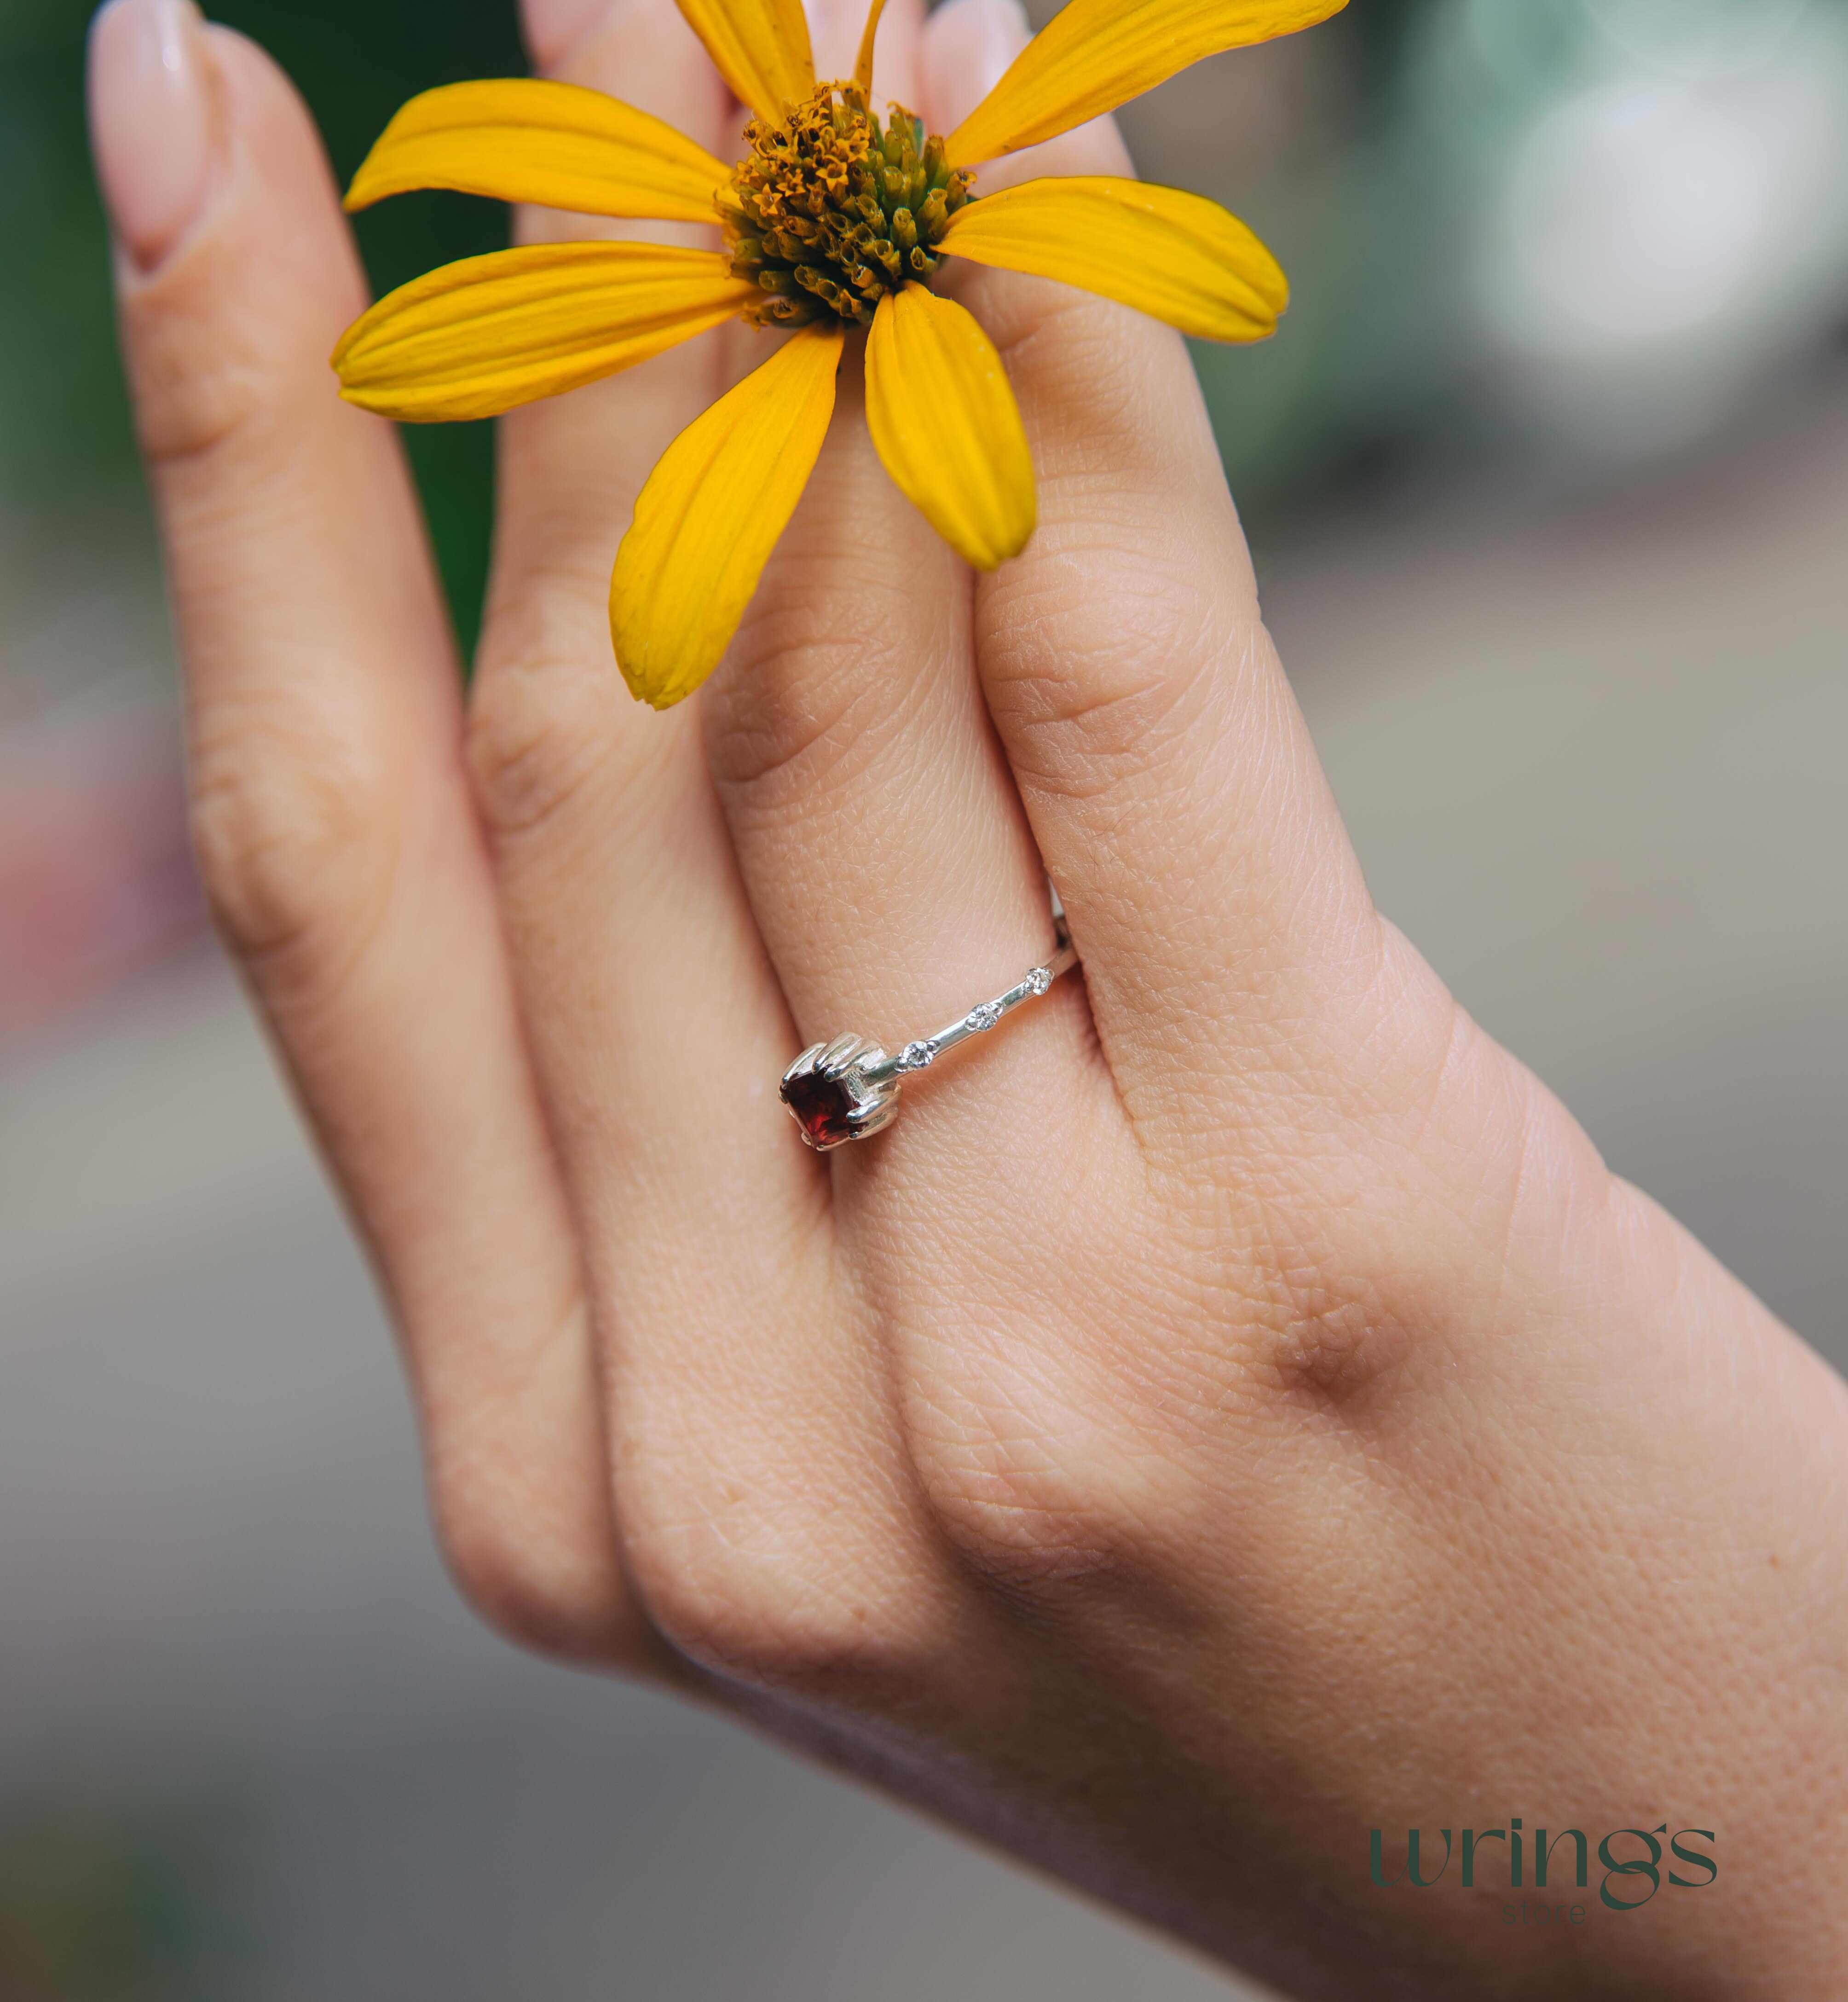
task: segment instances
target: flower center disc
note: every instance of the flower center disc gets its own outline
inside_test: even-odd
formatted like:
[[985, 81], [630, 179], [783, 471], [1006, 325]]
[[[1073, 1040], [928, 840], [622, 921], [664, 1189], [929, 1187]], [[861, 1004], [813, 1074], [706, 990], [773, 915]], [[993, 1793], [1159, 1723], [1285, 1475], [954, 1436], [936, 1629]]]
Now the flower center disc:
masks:
[[851, 82], [823, 85], [782, 124], [754, 119], [745, 133], [750, 148], [721, 199], [734, 273], [756, 284], [767, 297], [744, 316], [761, 325], [794, 326], [828, 316], [868, 327], [881, 297], [912, 281], [928, 281], [942, 260], [936, 248], [951, 216], [970, 198], [968, 172], [946, 166], [942, 139], [925, 134], [922, 121], [896, 104], [883, 127], [860, 87]]

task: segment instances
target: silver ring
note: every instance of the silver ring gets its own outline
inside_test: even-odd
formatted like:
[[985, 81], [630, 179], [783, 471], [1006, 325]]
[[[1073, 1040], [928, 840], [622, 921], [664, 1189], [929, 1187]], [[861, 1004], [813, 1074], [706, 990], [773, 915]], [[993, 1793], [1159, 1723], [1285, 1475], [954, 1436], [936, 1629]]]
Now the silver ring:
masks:
[[943, 1052], [993, 1027], [1020, 1005], [1048, 992], [1056, 980], [1079, 962], [1055, 893], [1053, 900], [1056, 952], [1001, 995], [975, 1006], [932, 1036], [908, 1042], [892, 1055], [873, 1040], [851, 1032], [809, 1046], [783, 1074], [779, 1095], [797, 1125], [804, 1144], [821, 1153], [875, 1135], [891, 1125], [898, 1113], [900, 1087], [905, 1076], [928, 1069]]

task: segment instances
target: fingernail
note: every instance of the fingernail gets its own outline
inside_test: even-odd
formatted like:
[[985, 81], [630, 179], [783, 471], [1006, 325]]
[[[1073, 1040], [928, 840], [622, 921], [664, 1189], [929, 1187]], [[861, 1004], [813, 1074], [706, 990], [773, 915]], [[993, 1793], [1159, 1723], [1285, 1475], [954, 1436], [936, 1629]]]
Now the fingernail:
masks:
[[947, 131], [969, 113], [998, 82], [1030, 38], [1031, 30], [1020, 0], [950, 0], [930, 16], [925, 33], [925, 59], [931, 114], [941, 130]]
[[89, 96], [92, 146], [103, 194], [117, 237], [141, 270], [151, 270], [169, 252], [199, 210], [209, 169], [211, 138], [202, 19], [192, 0], [110, 0], [92, 22], [89, 50]]
[[535, 65], [541, 68], [552, 68], [568, 55], [608, 4], [608, 0], [525, 0], [524, 12], [527, 41]]
[[823, 78], [850, 74], [868, 12], [866, 0], [805, 0], [805, 9], [817, 74]]
[[983, 95], [992, 89], [1033, 37], [1031, 26], [1021, 0], [997, 0], [997, 3], [982, 8], [982, 30], [978, 38], [976, 64], [979, 92]]

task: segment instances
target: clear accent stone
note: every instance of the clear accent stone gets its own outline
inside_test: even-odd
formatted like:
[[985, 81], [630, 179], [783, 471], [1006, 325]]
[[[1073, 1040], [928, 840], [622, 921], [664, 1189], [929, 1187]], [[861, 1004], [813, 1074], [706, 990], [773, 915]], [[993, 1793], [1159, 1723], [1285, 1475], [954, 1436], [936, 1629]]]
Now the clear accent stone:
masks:
[[965, 1020], [965, 1027], [972, 1031], [980, 1032], [992, 1028], [1000, 1019], [1004, 1011], [999, 1001], [990, 1001], [981, 1004], [970, 1011]]
[[1026, 983], [1035, 996], [1044, 996], [1049, 989], [1052, 983], [1052, 976], [1048, 968], [1043, 965], [1034, 969], [1027, 977]]
[[904, 1047], [896, 1061], [896, 1068], [901, 1072], [909, 1072], [926, 1068], [933, 1061], [937, 1052], [934, 1043], [926, 1041], [914, 1041]]

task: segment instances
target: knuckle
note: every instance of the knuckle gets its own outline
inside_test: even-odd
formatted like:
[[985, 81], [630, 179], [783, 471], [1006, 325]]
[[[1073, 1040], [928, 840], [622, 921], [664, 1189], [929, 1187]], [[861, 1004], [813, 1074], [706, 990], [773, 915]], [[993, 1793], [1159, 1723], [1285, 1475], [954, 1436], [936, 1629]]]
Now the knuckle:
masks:
[[1268, 1310], [1254, 1317], [1250, 1362], [1255, 1383], [1292, 1411], [1309, 1411], [1353, 1425], [1376, 1408], [1401, 1372], [1412, 1339], [1407, 1318], [1385, 1296], [1369, 1285], [1338, 1285], [1321, 1280], [1311, 1285], [1278, 1286]]
[[[219, 457], [231, 448], [286, 459], [288, 441], [324, 415], [325, 358], [298, 352], [296, 330], [278, 327], [236, 268], [236, 242], [213, 236], [123, 305], [124, 329], [140, 445], [157, 470]], [[304, 383], [316, 391], [314, 413], [302, 410]]]
[[797, 1689], [840, 1678], [863, 1650], [863, 1644], [815, 1609], [804, 1605], [800, 1582], [785, 1579], [773, 1584], [760, 1572], [740, 1578], [734, 1568], [681, 1562], [650, 1570], [640, 1593], [654, 1629], [675, 1655], [729, 1679], [765, 1689]]
[[517, 635], [502, 614], [491, 624], [483, 648], [483, 666], [472, 690], [467, 722], [467, 759], [477, 804], [490, 832], [502, 842], [524, 838], [561, 822], [604, 765], [611, 749], [611, 704], [629, 699], [620, 687], [612, 689], [606, 636], [594, 643], [584, 630], [581, 609], [574, 616], [543, 591], [523, 599]]
[[1023, 1407], [1023, 1393], [998, 1408], [986, 1400], [964, 1405], [952, 1427], [937, 1421], [926, 1433], [914, 1431], [911, 1448], [920, 1491], [939, 1533], [964, 1570], [985, 1585], [1014, 1599], [1059, 1598], [1138, 1573], [1146, 1562], [1129, 1479], [1135, 1456], [1076, 1443], [1085, 1428], [1069, 1411], [1037, 1416]]
[[730, 677], [708, 706], [706, 738], [710, 763], [717, 783], [734, 794], [762, 793], [772, 789], [799, 790], [806, 776], [836, 766], [844, 749], [863, 737], [863, 724], [870, 705], [866, 689], [856, 687], [834, 668], [849, 650], [819, 647], [810, 650], [808, 664], [815, 671], [807, 676], [748, 674]]
[[235, 951], [248, 962], [296, 964], [319, 978], [338, 971], [358, 953], [381, 915], [397, 863], [401, 807], [390, 784], [356, 742], [272, 726], [196, 738], [190, 770], [190, 827], [204, 885], [219, 926]]
[[[1389, 1255], [1389, 1240], [1351, 1230], [1344, 1219], [1362, 1198], [1351, 1181], [1374, 1173], [1360, 1157], [1331, 1174], [1327, 1162], [1308, 1175], [1296, 1160], [1266, 1160], [1247, 1149], [1240, 1174], [1242, 1191], [1234, 1204], [1218, 1198], [1191, 1220], [1201, 1287], [1212, 1305], [1239, 1402], [1254, 1412], [1268, 1411], [1294, 1428], [1308, 1419], [1364, 1431], [1401, 1381], [1420, 1331], [1437, 1326], [1441, 1303], [1420, 1298], [1415, 1285]], [[1177, 1215], [1185, 1214], [1185, 1196], [1174, 1196]]]
[[232, 439], [260, 431], [271, 403], [266, 399], [263, 378], [251, 364], [237, 357], [220, 354], [207, 368], [197, 365], [200, 330], [172, 319], [143, 313], [141, 328], [131, 336], [137, 433], [144, 456], [155, 470], [214, 457]]
[[551, 675], [537, 665], [524, 665], [485, 678], [471, 702], [467, 729], [467, 762], [477, 804], [490, 832], [503, 842], [531, 834], [559, 821], [581, 791], [596, 762], [584, 738], [566, 726], [545, 687]]
[[[261, 375], [250, 366], [222, 360], [207, 371], [169, 364], [164, 353], [152, 358], [145, 357], [135, 367], [137, 434], [145, 459], [156, 472], [220, 458], [239, 441], [258, 446], [266, 430], [274, 430], [274, 399], [267, 397]], [[162, 350], [175, 344], [164, 340], [153, 344]]]
[[[514, 1375], [420, 1369], [417, 1380], [430, 1506], [439, 1550], [462, 1599], [493, 1629], [529, 1650], [556, 1658], [604, 1665], [642, 1666], [640, 1633], [620, 1571], [610, 1511], [601, 1425], [579, 1403], [589, 1328], [583, 1296], [574, 1289], [559, 1316], [528, 1324]], [[559, 1390], [571, 1399], [575, 1415], [561, 1423]], [[413, 1351], [440, 1331], [410, 1329]], [[535, 1394], [556, 1368], [560, 1378]]]
[[908, 725], [923, 693], [917, 649], [907, 649], [896, 636], [906, 630], [900, 611], [871, 587], [789, 597], [782, 592], [749, 611], [733, 647], [736, 669], [717, 682], [706, 710], [707, 754], [715, 780], [731, 795], [762, 800], [770, 808], [811, 795], [818, 783], [850, 784]]
[[1026, 1479], [1013, 1470], [989, 1467], [971, 1480], [938, 1486], [932, 1496], [933, 1506], [950, 1546], [966, 1568], [982, 1582], [1013, 1599], [1064, 1598], [1137, 1573], [1142, 1560], [1128, 1547], [1120, 1512], [1107, 1500], [1069, 1479]]
[[918, 1658], [932, 1643], [921, 1622], [921, 1596], [903, 1589], [905, 1568], [887, 1554], [870, 1562], [842, 1546], [837, 1527], [801, 1505], [729, 1488], [718, 1495], [680, 1493], [661, 1507], [621, 1507], [626, 1570], [651, 1627], [673, 1654], [711, 1672], [755, 1687], [795, 1692], [861, 1690], [915, 1684]]
[[482, 1483], [433, 1470], [432, 1507], [439, 1549], [457, 1590], [470, 1608], [492, 1629], [528, 1651], [560, 1659], [595, 1660], [612, 1651], [613, 1592], [598, 1568], [582, 1552], [558, 1536], [549, 1536], [515, 1512], [486, 1499]]
[[[1198, 729], [1222, 678], [1216, 670], [1226, 657], [1227, 636], [1210, 628], [1198, 594], [1171, 588], [1159, 574], [1112, 549], [1067, 549], [1013, 599], [984, 660], [989, 701], [1019, 776], [1045, 790], [1088, 796], [1124, 777], [1163, 766], [1180, 741]], [[1105, 577], [1112, 615], [1107, 630], [1071, 616], [1071, 606], [1086, 601], [1078, 581]]]

